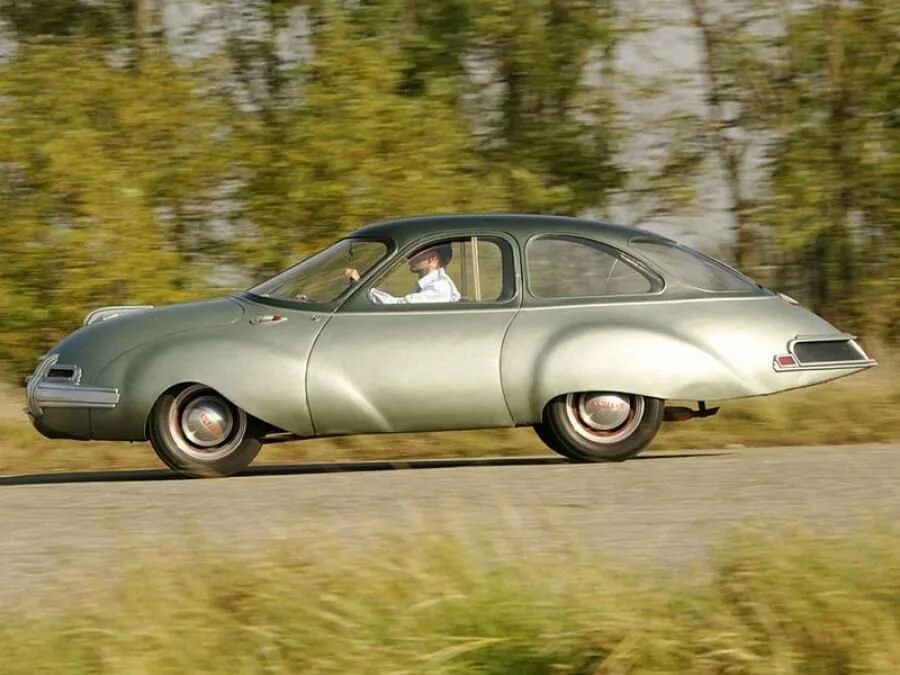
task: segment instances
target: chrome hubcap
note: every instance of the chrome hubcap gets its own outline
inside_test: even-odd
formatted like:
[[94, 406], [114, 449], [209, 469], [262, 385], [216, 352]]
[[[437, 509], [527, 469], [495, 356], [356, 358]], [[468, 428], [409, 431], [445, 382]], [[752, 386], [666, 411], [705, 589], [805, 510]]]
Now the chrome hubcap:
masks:
[[196, 460], [207, 461], [222, 459], [236, 450], [244, 440], [247, 428], [247, 414], [208, 388], [201, 385], [193, 385], [181, 391], [173, 402], [168, 414], [168, 425], [171, 436], [180, 451]]
[[627, 439], [639, 426], [644, 414], [644, 400], [642, 396], [602, 392], [586, 392], [567, 395], [566, 400], [567, 417], [575, 432], [592, 443], [611, 444]]
[[233, 427], [233, 418], [228, 406], [224, 401], [213, 396], [201, 396], [189, 402], [185, 407], [181, 416], [182, 429], [188, 441], [200, 447], [210, 447], [220, 444], [230, 433]]
[[627, 419], [631, 411], [631, 405], [628, 397], [615, 394], [586, 394], [581, 396], [578, 404], [580, 419], [589, 427], [595, 430], [606, 431], [614, 429], [622, 425]]

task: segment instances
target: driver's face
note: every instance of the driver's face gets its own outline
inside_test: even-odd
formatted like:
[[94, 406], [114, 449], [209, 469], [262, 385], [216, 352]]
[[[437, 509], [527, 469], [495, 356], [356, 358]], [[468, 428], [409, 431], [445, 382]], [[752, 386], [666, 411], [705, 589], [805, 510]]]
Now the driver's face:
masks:
[[439, 259], [436, 253], [430, 250], [426, 250], [419, 253], [410, 258], [408, 263], [410, 271], [421, 277], [439, 267]]

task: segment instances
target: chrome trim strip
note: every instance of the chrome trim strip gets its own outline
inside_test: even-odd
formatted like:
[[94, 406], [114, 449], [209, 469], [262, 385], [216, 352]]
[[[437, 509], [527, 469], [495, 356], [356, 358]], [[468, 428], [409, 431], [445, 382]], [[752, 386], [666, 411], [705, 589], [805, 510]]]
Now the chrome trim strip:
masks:
[[[44, 381], [53, 382], [66, 383], [75, 385], [79, 385], [81, 380], [82, 374], [81, 368], [77, 366], [63, 365], [56, 363], [49, 369]], [[56, 369], [71, 369], [74, 373], [69, 377], [57, 377], [49, 375], [49, 371]]]
[[26, 399], [28, 412], [34, 417], [39, 417], [43, 414], [43, 410], [38, 406], [36, 399], [36, 391], [37, 387], [43, 380], [49, 370], [58, 360], [59, 356], [56, 354], [51, 354], [41, 359], [38, 364], [33, 373], [26, 381]]
[[[68, 381], [57, 379], [47, 379], [47, 374], [57, 363], [59, 358], [58, 354], [51, 354], [40, 361], [31, 377], [27, 378], [26, 392], [27, 410], [35, 418], [42, 417], [45, 408], [115, 408], [119, 401], [119, 389], [109, 388], [80, 386], [77, 381]], [[80, 380], [81, 371], [76, 366], [76, 374]]]
[[797, 342], [827, 342], [850, 341], [854, 341], [858, 336], [846, 333], [831, 333], [827, 334], [815, 334], [797, 335], [787, 343], [787, 349], [792, 355], [794, 346]]
[[[870, 358], [855, 341], [857, 336], [846, 333], [830, 333], [824, 334], [798, 335], [787, 343], [787, 351], [795, 360], [798, 365], [788, 366], [780, 366], [777, 361], [777, 354], [773, 359], [773, 369], [778, 372], [785, 372], [811, 370], [856, 369], [868, 368], [877, 365], [877, 360]], [[859, 360], [841, 361], [807, 362], [801, 362], [794, 352], [794, 345], [805, 342], [850, 342], [854, 348], [863, 358]]]
[[49, 382], [44, 381], [37, 386], [34, 393], [34, 400], [38, 408], [115, 408], [119, 401], [119, 391], [113, 388], [85, 387], [75, 385]]
[[288, 317], [277, 315], [261, 315], [250, 319], [249, 323], [252, 325], [273, 325], [282, 323], [288, 320]]
[[794, 305], [799, 305], [798, 301], [792, 297], [786, 294], [781, 292], [777, 292], [777, 296], [789, 304]]
[[852, 361], [809, 363], [793, 366], [781, 366], [773, 358], [773, 369], [779, 372], [786, 372], [810, 370], [852, 369], [860, 369], [870, 367], [877, 365], [877, 361], [872, 359]]
[[109, 306], [98, 308], [90, 312], [85, 318], [82, 325], [86, 326], [116, 317], [125, 314], [147, 311], [155, 307], [151, 305], [138, 305], [134, 306]]

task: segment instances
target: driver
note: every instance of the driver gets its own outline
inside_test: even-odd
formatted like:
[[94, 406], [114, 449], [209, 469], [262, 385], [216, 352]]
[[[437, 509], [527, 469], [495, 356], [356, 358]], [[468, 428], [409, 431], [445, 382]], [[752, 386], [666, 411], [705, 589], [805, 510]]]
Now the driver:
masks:
[[[461, 296], [454, 283], [444, 269], [452, 257], [452, 250], [449, 244], [426, 249], [413, 255], [408, 262], [410, 272], [417, 274], [418, 278], [415, 291], [402, 297], [397, 297], [375, 288], [369, 290], [369, 298], [377, 304], [449, 303], [458, 301]], [[351, 268], [345, 270], [344, 275], [348, 280], [354, 283], [358, 282], [360, 277], [358, 270]]]

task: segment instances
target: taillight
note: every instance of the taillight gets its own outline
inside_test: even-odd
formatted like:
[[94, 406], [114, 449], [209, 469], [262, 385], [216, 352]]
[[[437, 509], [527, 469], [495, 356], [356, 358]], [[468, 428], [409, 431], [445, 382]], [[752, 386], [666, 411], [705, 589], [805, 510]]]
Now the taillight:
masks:
[[798, 364], [794, 356], [790, 354], [784, 354], [775, 356], [775, 362], [778, 368], [790, 368], [797, 367]]

